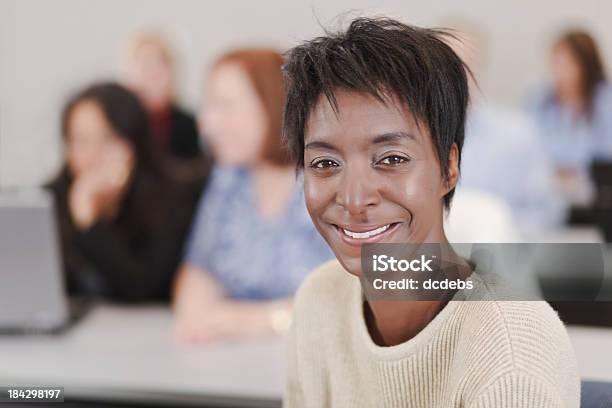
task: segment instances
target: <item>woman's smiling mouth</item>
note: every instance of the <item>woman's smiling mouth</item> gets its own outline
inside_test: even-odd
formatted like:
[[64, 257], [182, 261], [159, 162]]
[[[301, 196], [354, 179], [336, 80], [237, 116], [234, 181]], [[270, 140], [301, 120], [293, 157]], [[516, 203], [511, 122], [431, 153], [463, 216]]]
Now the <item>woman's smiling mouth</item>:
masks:
[[379, 234], [385, 231], [389, 228], [391, 224], [388, 224], [383, 226], [369, 231], [359, 232], [355, 232], [342, 228], [342, 231], [348, 236], [354, 238], [362, 239], [371, 237]]
[[395, 223], [386, 224], [379, 226], [359, 226], [341, 225], [332, 224], [344, 242], [351, 245], [361, 245], [365, 243], [370, 243], [377, 242], [389, 236], [396, 228], [400, 223], [395, 222]]

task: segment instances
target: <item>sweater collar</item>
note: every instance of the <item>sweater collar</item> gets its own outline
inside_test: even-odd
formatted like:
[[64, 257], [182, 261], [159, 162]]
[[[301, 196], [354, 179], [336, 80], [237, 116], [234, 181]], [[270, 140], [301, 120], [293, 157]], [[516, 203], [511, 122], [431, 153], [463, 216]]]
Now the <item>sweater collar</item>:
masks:
[[[453, 315], [455, 315], [458, 309], [463, 302], [472, 298], [472, 293], [476, 293], [478, 290], [470, 291], [470, 295], [463, 291], [457, 291], [453, 297], [437, 315], [432, 320], [428, 325], [415, 336], [409, 340], [400, 344], [392, 346], [380, 346], [374, 342], [369, 332], [366, 322], [364, 312], [364, 306], [365, 298], [361, 286], [360, 279], [352, 279], [353, 284], [350, 309], [351, 329], [357, 342], [370, 354], [376, 359], [383, 360], [395, 360], [408, 357], [420, 351], [443, 330], [446, 325], [452, 323], [449, 321]], [[475, 283], [475, 289], [482, 286], [482, 281], [477, 273], [473, 273], [467, 278]], [[482, 300], [482, 292], [476, 297]]]

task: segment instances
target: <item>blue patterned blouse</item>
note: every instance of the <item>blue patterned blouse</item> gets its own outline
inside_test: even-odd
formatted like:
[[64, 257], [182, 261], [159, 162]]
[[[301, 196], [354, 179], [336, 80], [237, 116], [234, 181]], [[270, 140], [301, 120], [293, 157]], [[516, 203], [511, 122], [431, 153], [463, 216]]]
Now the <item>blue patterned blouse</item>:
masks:
[[542, 138], [555, 167], [568, 167], [586, 171], [593, 160], [612, 160], [612, 85], [603, 82], [597, 88], [594, 97], [593, 111], [590, 118], [582, 116], [577, 117], [567, 108], [558, 103], [551, 87], [540, 87], [533, 92], [529, 101], [529, 108], [541, 132]]
[[281, 298], [292, 295], [306, 275], [315, 267], [334, 256], [331, 251], [315, 229], [305, 207], [302, 185], [300, 180], [290, 204], [283, 215], [272, 221], [262, 219], [256, 209], [252, 175], [249, 170], [242, 168], [217, 166], [213, 171], [206, 191], [202, 198], [187, 247], [185, 262], [203, 268], [217, 279], [230, 297], [238, 299], [264, 300]]

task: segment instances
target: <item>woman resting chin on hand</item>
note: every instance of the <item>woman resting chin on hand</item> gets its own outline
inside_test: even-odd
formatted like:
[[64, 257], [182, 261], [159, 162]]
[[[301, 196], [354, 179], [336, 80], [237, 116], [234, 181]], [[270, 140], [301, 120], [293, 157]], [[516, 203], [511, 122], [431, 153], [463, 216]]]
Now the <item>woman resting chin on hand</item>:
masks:
[[193, 209], [195, 193], [185, 184], [172, 178], [159, 161], [151, 144], [149, 119], [138, 98], [126, 89], [116, 83], [99, 83], [83, 89], [67, 103], [62, 120], [62, 127], [65, 144], [65, 165], [49, 186], [55, 195], [68, 287], [72, 294], [100, 297], [110, 300], [135, 302], [168, 300], [173, 276], [178, 264]]
[[105, 147], [99, 154], [99, 158], [94, 165], [77, 174], [70, 191], [69, 199], [71, 214], [76, 225], [81, 229], [86, 229], [96, 222], [99, 218], [112, 219], [117, 215], [123, 197], [127, 189], [133, 167], [133, 154], [128, 145], [124, 142], [117, 140], [113, 144]]

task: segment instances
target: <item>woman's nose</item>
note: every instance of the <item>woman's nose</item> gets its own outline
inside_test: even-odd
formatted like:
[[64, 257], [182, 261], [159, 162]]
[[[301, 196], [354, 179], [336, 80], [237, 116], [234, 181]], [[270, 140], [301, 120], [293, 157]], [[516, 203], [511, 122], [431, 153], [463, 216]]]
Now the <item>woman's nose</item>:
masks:
[[379, 203], [380, 197], [376, 182], [373, 179], [372, 169], [368, 166], [367, 168], [351, 168], [347, 166], [344, 171], [336, 197], [336, 203], [342, 206], [348, 212], [353, 215], [362, 214]]

